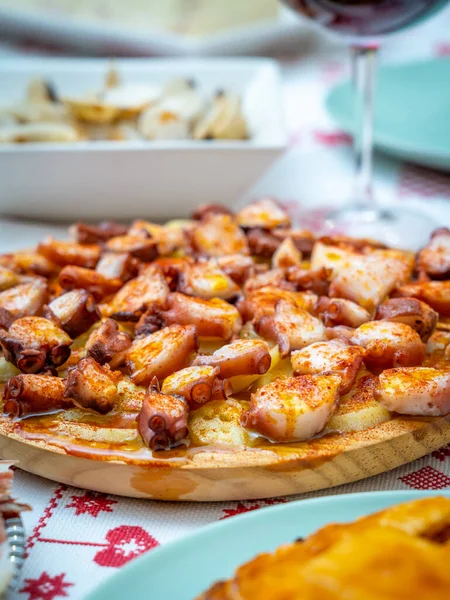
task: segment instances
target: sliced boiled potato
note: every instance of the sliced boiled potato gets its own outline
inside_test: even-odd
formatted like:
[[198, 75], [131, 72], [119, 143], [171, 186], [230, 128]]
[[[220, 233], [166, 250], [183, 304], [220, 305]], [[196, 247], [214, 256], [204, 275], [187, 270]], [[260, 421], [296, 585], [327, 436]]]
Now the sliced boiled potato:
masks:
[[233, 393], [238, 393], [248, 389], [256, 382], [265, 377], [275, 369], [279, 363], [281, 358], [278, 347], [277, 345], [272, 347], [269, 351], [271, 355], [271, 365], [267, 373], [262, 376], [258, 374], [254, 375], [242, 375], [229, 378], [229, 383], [230, 381], [232, 387]]
[[189, 416], [189, 424], [190, 438], [193, 444], [201, 446], [212, 445], [227, 445], [240, 446], [247, 445], [249, 440], [248, 433], [240, 426], [240, 418], [242, 414], [248, 407], [248, 403], [242, 402], [229, 398], [228, 400], [212, 401], [204, 405], [200, 408], [191, 412]]
[[325, 428], [324, 433], [337, 432], [348, 432], [366, 430], [388, 421], [391, 419], [391, 413], [378, 402], [375, 397], [375, 391], [378, 379], [363, 370], [352, 390], [341, 398], [339, 406], [336, 412], [330, 420]]
[[255, 391], [260, 388], [275, 381], [275, 380], [288, 378], [293, 376], [293, 371], [291, 362], [289, 357], [281, 360], [281, 356], [276, 364], [265, 374], [259, 377], [254, 383], [252, 387], [252, 391]]
[[136, 412], [140, 411], [145, 396], [146, 388], [135, 385], [128, 377], [125, 377], [118, 382], [118, 389], [119, 399], [117, 404], [117, 408], [121, 413], [122, 411], [129, 412]]
[[52, 430], [61, 435], [85, 441], [112, 444], [124, 444], [139, 440], [139, 434], [136, 428], [110, 428], [93, 424], [68, 422], [63, 421], [57, 424]]
[[357, 410], [343, 414], [338, 411], [331, 419], [325, 428], [324, 433], [339, 431], [340, 432], [348, 432], [366, 430], [388, 421], [391, 419], [391, 413], [386, 409], [377, 401], [373, 400]]
[[20, 374], [20, 370], [16, 368], [13, 364], [7, 361], [4, 357], [0, 357], [0, 383], [6, 383], [10, 378]]
[[198, 340], [199, 346], [198, 350], [199, 354], [212, 354], [224, 345], [224, 340], [215, 338], [200, 337]]

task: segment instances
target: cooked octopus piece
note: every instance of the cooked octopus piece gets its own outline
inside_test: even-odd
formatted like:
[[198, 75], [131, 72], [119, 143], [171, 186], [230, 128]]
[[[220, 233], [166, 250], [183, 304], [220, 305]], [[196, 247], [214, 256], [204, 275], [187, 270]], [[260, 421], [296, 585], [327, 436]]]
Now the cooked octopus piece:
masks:
[[44, 316], [54, 321], [73, 338], [85, 333], [88, 329], [100, 319], [100, 314], [95, 302], [94, 296], [84, 289], [77, 289], [63, 294], [54, 299], [44, 310]]
[[76, 405], [103, 414], [110, 412], [115, 406], [118, 396], [117, 383], [121, 376], [121, 373], [112, 371], [108, 365], [100, 365], [90, 356], [79, 361], [76, 366], [69, 369], [64, 394], [65, 398], [71, 398]]
[[161, 450], [166, 450], [181, 444], [188, 436], [188, 420], [189, 406], [185, 398], [161, 393], [155, 386], [150, 386], [145, 396], [138, 418], [138, 431], [145, 445], [154, 451]]
[[301, 263], [302, 255], [293, 242], [292, 238], [287, 237], [279, 246], [272, 257], [272, 264], [273, 268], [279, 268], [286, 269], [290, 267], [298, 267]]
[[288, 269], [286, 276], [288, 281], [294, 285], [297, 291], [310, 291], [319, 295], [324, 295], [328, 294], [329, 286], [330, 284], [331, 270], [324, 267], [317, 269], [305, 269], [293, 266]]
[[275, 341], [278, 344], [282, 357], [287, 356], [290, 351], [302, 348], [316, 342], [322, 341], [326, 339], [325, 328], [322, 322], [302, 308], [298, 308], [294, 301], [282, 299], [277, 302], [274, 315], [272, 316], [263, 316], [259, 321], [255, 322], [255, 330], [264, 338]]
[[217, 264], [219, 268], [237, 284], [242, 285], [249, 277], [260, 269], [265, 270], [267, 267], [263, 265], [257, 265], [251, 256], [236, 254], [230, 254], [232, 255], [227, 255], [217, 258]]
[[191, 325], [171, 325], [150, 335], [135, 339], [127, 354], [126, 364], [132, 380], [136, 385], [149, 385], [155, 376], [161, 381], [172, 373], [187, 366], [191, 358], [192, 353], [198, 349], [197, 336], [195, 327]]
[[126, 235], [114, 237], [107, 241], [105, 245], [106, 250], [110, 252], [123, 253], [127, 253], [137, 259], [147, 262], [154, 260], [158, 254], [157, 245], [156, 241], [147, 234], [139, 236], [134, 236]]
[[261, 340], [247, 340], [241, 339], [233, 342], [218, 349], [211, 355], [198, 355], [193, 364], [205, 366], [218, 367], [222, 378], [227, 378], [239, 375], [251, 375], [256, 374], [261, 375], [267, 372], [271, 364], [271, 356], [267, 344]]
[[9, 311], [7, 309], [3, 308], [0, 307], [0, 329], [3, 329], [8, 330], [14, 321], [15, 319], [14, 315]]
[[178, 284], [178, 290], [184, 294], [206, 299], [217, 298], [228, 300], [235, 297], [240, 293], [240, 289], [234, 281], [216, 264], [210, 261], [191, 264], [186, 264], [181, 272]]
[[139, 319], [149, 306], [161, 306], [165, 304], [170, 291], [165, 278], [161, 269], [155, 265], [151, 265], [144, 273], [129, 281], [118, 291], [114, 297], [108, 304], [104, 306], [102, 311], [106, 316], [110, 316], [119, 321], [138, 321]]
[[170, 255], [178, 251], [183, 251], [187, 249], [188, 243], [187, 231], [191, 229], [195, 226], [194, 222], [186, 221], [174, 221], [170, 222], [166, 225], [161, 225], [141, 220], [134, 221], [128, 232], [128, 235], [141, 236], [145, 233], [149, 234], [155, 241], [157, 245], [158, 255], [163, 256]]
[[93, 358], [101, 365], [108, 363], [114, 369], [123, 365], [126, 358], [126, 354], [132, 343], [132, 337], [126, 332], [120, 331], [117, 322], [111, 319], [108, 319], [92, 332], [86, 343], [87, 356]]
[[72, 400], [64, 397], [64, 384], [63, 380], [57, 377], [46, 375], [22, 374], [10, 379], [5, 386], [3, 412], [13, 417], [23, 417], [72, 407]]
[[440, 228], [433, 233], [429, 242], [418, 254], [416, 264], [418, 270], [424, 272], [434, 279], [444, 279], [450, 277], [450, 229], [446, 228]]
[[292, 353], [291, 360], [293, 370], [296, 375], [325, 373], [333, 371], [341, 377], [341, 382], [339, 388], [340, 394], [345, 394], [349, 392], [353, 385], [363, 360], [364, 352], [362, 348], [341, 339], [336, 339], [325, 342], [317, 342]]
[[271, 259], [282, 242], [279, 238], [275, 237], [272, 232], [261, 228], [253, 228], [248, 231], [247, 236], [248, 243], [251, 254], [254, 256], [265, 259]]
[[41, 313], [45, 303], [48, 299], [48, 291], [46, 282], [40, 279], [30, 282], [17, 285], [7, 290], [0, 292], [0, 308], [4, 309], [17, 318], [29, 315], [36, 315]]
[[275, 286], [267, 286], [252, 291], [247, 294], [245, 298], [237, 303], [237, 307], [243, 317], [244, 321], [252, 320], [255, 322], [259, 321], [263, 316], [273, 316], [275, 312], [275, 308], [279, 300], [285, 300], [294, 304], [298, 307], [307, 311], [312, 311], [317, 299], [316, 295], [309, 292], [295, 292], [288, 290], [280, 289]]
[[326, 296], [321, 296], [316, 303], [314, 309], [315, 314], [321, 318], [326, 327], [343, 326], [354, 328], [358, 327], [364, 323], [371, 320], [371, 315], [367, 310], [352, 301], [341, 298], [330, 298]]
[[101, 247], [97, 244], [80, 244], [73, 242], [68, 242], [58, 241], [48, 236], [46, 240], [38, 244], [37, 249], [38, 253], [42, 255], [49, 260], [61, 266], [70, 265], [74, 265], [89, 268], [94, 268], [99, 260], [101, 253]]
[[276, 239], [282, 241], [289, 237], [292, 240], [296, 247], [303, 256], [310, 256], [315, 242], [315, 237], [312, 232], [304, 229], [294, 229], [283, 227], [270, 230], [270, 235]]
[[96, 300], [100, 300], [106, 296], [116, 293], [123, 285], [123, 281], [119, 278], [111, 279], [92, 269], [70, 265], [66, 265], [60, 272], [58, 281], [62, 288], [66, 290], [80, 289], [84, 289], [91, 293]]
[[331, 340], [338, 339], [346, 341], [350, 341], [353, 336], [355, 332], [355, 328], [350, 327], [343, 325], [337, 325], [333, 327], [326, 327], [325, 329], [326, 339]]
[[192, 248], [197, 254], [209, 257], [218, 257], [229, 254], [248, 254], [249, 252], [246, 236], [232, 216], [228, 214], [209, 213], [189, 232]]
[[291, 219], [287, 213], [278, 202], [270, 198], [263, 198], [251, 203], [238, 212], [236, 216], [237, 223], [242, 227], [250, 229], [252, 228], [273, 229], [280, 227], [291, 227]]
[[442, 371], [434, 368], [422, 367], [411, 367], [407, 368], [396, 368], [387, 370], [380, 374], [377, 398], [388, 410], [403, 414], [425, 416], [441, 416], [450, 412], [450, 371]]
[[126, 235], [128, 228], [127, 226], [111, 221], [104, 221], [97, 225], [93, 225], [81, 222], [76, 223], [70, 228], [70, 232], [78, 243], [85, 244], [92, 244], [103, 243], [114, 237]]
[[445, 317], [450, 317], [450, 280], [446, 281], [431, 281], [419, 283], [410, 283], [402, 285], [396, 288], [394, 295], [404, 297], [414, 297], [426, 303], [441, 315]]
[[109, 252], [104, 252], [96, 266], [96, 271], [100, 274], [108, 279], [119, 279], [125, 282], [132, 278], [137, 276], [138, 272], [138, 265], [139, 261], [126, 252], [121, 253]]
[[424, 358], [426, 347], [417, 332], [407, 325], [402, 323], [387, 321], [370, 321], [362, 325], [356, 330], [351, 338], [352, 343], [362, 346], [365, 350], [364, 361], [367, 367], [371, 369], [388, 369], [394, 367], [403, 367], [420, 365]]
[[275, 268], [269, 270], [261, 269], [248, 278], [244, 285], [243, 290], [245, 295], [248, 296], [253, 292], [259, 289], [269, 287], [276, 288], [279, 290], [284, 290], [295, 291], [295, 285], [286, 280], [286, 270], [279, 268]]
[[167, 305], [167, 309], [163, 313], [164, 321], [166, 325], [178, 324], [183, 325], [194, 325], [199, 336], [216, 338], [228, 340], [239, 333], [242, 325], [242, 321], [238, 310], [232, 305], [223, 300], [217, 298], [213, 298], [208, 300], [192, 297], [179, 293], [174, 293], [169, 295]]
[[241, 422], [243, 426], [275, 442], [292, 442], [310, 439], [321, 431], [333, 414], [338, 404], [341, 378], [338, 374], [305, 375], [278, 380], [262, 387], [251, 396], [250, 408], [242, 415]]
[[36, 275], [44, 277], [50, 277], [58, 271], [59, 267], [53, 262], [36, 252], [32, 251], [28, 252], [24, 251], [20, 251], [12, 254], [6, 254], [0, 255], [0, 264], [11, 269], [17, 273], [28, 275]]
[[232, 211], [227, 207], [223, 205], [217, 204], [200, 204], [197, 208], [192, 215], [192, 219], [197, 220], [202, 220], [206, 217], [212, 214], [222, 214], [233, 215]]
[[370, 310], [383, 301], [389, 293], [393, 291], [398, 283], [406, 280], [411, 273], [413, 263], [405, 258], [393, 255], [387, 251], [379, 250], [367, 255], [354, 255], [351, 260], [339, 268], [339, 272], [332, 280], [329, 290], [330, 297], [342, 297], [353, 301]]
[[437, 324], [439, 315], [426, 303], [414, 298], [403, 298], [392, 298], [387, 300], [378, 307], [375, 317], [377, 319], [386, 320], [396, 322], [405, 323], [418, 332], [423, 342], [427, 342], [434, 331]]
[[65, 332], [49, 320], [41, 317], [31, 316], [18, 319], [13, 322], [8, 332], [0, 330], [0, 341], [6, 359], [24, 373], [34, 374], [43, 371], [49, 367], [57, 367], [65, 363], [69, 357], [71, 352], [70, 347], [71, 339]]
[[214, 400], [224, 399], [232, 393], [231, 386], [228, 382], [219, 379], [220, 370], [218, 367], [206, 366], [191, 366], [174, 373], [165, 379], [162, 386], [162, 392], [165, 394], [181, 396], [185, 398], [192, 409], [195, 409], [208, 402]]
[[0, 265], [0, 291], [3, 291], [13, 287], [18, 284], [24, 282], [25, 277], [22, 277], [17, 273], [11, 269]]

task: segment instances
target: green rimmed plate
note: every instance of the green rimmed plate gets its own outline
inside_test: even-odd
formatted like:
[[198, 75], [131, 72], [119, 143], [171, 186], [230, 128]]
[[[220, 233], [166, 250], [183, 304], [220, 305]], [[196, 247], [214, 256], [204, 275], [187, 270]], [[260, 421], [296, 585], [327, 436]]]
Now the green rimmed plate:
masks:
[[[374, 140], [376, 147], [383, 152], [408, 161], [434, 168], [450, 171], [450, 59], [443, 58], [380, 68], [377, 75]], [[353, 133], [352, 104], [352, 84], [348, 81], [334, 87], [328, 95], [326, 101], [326, 106], [331, 115], [346, 132]]]
[[179, 600], [192, 600], [214, 582], [231, 576], [237, 566], [263, 551], [272, 551], [281, 544], [291, 542], [298, 537], [303, 537], [330, 522], [347, 522], [395, 504], [428, 496], [445, 495], [450, 497], [450, 491], [444, 492], [384, 492], [348, 494], [297, 501], [255, 511], [218, 522], [200, 529], [196, 533], [165, 545], [135, 560], [127, 567], [119, 571], [88, 596], [86, 600], [131, 600], [145, 598]]

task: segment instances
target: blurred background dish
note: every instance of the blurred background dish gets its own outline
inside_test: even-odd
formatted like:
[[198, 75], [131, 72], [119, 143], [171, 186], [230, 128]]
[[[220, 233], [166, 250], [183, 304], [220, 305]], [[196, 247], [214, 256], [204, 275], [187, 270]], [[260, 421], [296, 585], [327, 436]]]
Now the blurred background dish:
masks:
[[[161, 85], [174, 78], [188, 79], [194, 76], [200, 88], [211, 97], [218, 88], [232, 91], [242, 99], [242, 109], [249, 131], [249, 140], [180, 140], [176, 139], [114, 141], [64, 143], [0, 144], [0, 203], [4, 214], [43, 219], [88, 219], [146, 217], [154, 220], [187, 216], [198, 204], [207, 202], [227, 203], [242, 196], [249, 187], [257, 181], [286, 147], [287, 139], [284, 123], [279, 73], [276, 63], [269, 59], [216, 59], [218, 60], [132, 59], [117, 60], [116, 66], [125, 83]], [[31, 78], [41, 77], [50, 80], [63, 95], [73, 96], [98, 87], [103, 80], [109, 64], [107, 60], [48, 59], [44, 60], [11, 59], [0, 65], [0, 86], [2, 90], [2, 104], [10, 105], [22, 98]]]
[[298, 48], [299, 41], [310, 39], [310, 33], [304, 22], [300, 21], [287, 9], [279, 6], [278, 0], [195, 0], [97, 0], [59, 0], [53, 3], [42, 0], [0, 0], [0, 32], [33, 36], [46, 42], [62, 43], [83, 54], [92, 53], [106, 55], [119, 54], [210, 55], [247, 54], [269, 49]]
[[[386, 153], [408, 161], [442, 170], [450, 171], [450, 122], [449, 117], [450, 95], [450, 86], [444, 83], [450, 81], [450, 58], [431, 60], [384, 67], [380, 70], [376, 94], [374, 140], [376, 147]], [[331, 90], [326, 100], [326, 106], [332, 116], [345, 131], [352, 134], [354, 126], [351, 82], [347, 81], [338, 85]]]

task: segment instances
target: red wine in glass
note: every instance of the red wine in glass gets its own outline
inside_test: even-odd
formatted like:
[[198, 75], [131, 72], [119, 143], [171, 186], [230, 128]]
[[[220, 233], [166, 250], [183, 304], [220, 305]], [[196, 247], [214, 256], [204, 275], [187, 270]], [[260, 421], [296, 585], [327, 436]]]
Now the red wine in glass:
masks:
[[424, 20], [450, 2], [450, 0], [283, 0], [293, 10], [331, 31], [346, 37], [351, 50], [355, 96], [353, 133], [354, 139], [355, 174], [353, 192], [347, 203], [327, 215], [323, 233], [342, 232], [358, 237], [369, 237], [380, 240], [390, 245], [414, 249], [425, 244], [436, 223], [424, 214], [418, 214], [404, 206], [380, 207], [375, 200], [372, 189], [373, 121], [376, 55], [378, 47], [384, 35], [412, 26]]
[[296, 11], [326, 27], [336, 32], [351, 36], [360, 37], [366, 36], [373, 37], [393, 32], [415, 24], [428, 16], [447, 2], [440, 0], [286, 0], [286, 4]]

